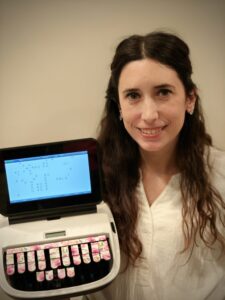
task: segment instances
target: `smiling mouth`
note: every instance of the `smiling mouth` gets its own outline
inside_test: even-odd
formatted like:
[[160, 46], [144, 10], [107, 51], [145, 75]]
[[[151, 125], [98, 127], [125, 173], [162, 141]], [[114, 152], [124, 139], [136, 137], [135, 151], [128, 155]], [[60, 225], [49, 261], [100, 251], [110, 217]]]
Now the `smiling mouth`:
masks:
[[145, 128], [137, 128], [141, 133], [142, 135], [147, 136], [158, 136], [162, 131], [164, 127], [158, 127], [156, 128], [151, 128], [153, 129]]

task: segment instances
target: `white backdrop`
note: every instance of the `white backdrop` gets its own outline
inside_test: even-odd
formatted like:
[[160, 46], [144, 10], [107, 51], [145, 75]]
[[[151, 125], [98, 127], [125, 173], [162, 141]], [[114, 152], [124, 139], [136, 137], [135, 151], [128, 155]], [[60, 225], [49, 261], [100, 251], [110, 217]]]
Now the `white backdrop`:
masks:
[[[98, 123], [102, 113], [106, 86], [109, 76], [109, 68], [116, 45], [123, 38], [133, 33], [144, 34], [157, 29], [169, 30], [178, 34], [186, 40], [191, 49], [191, 54], [194, 70], [194, 79], [199, 88], [206, 117], [208, 130], [213, 137], [216, 145], [225, 150], [225, 0], [137, 0], [0, 0], [0, 148], [5, 147], [95, 136]], [[0, 291], [0, 299], [9, 299], [3, 296]]]
[[225, 149], [225, 137], [224, 133], [225, 119], [225, 0], [219, 0], [156, 0], [140, 0], [136, 1], [122, 0], [0, 0], [0, 147], [4, 147], [86, 137], [96, 135], [96, 129], [102, 112], [106, 87], [109, 76], [109, 66], [116, 46], [121, 39], [133, 33], [145, 33], [157, 29], [165, 29], [179, 34], [186, 40], [190, 47], [194, 70], [194, 78], [199, 87], [206, 116], [208, 128], [214, 139], [216, 145]]

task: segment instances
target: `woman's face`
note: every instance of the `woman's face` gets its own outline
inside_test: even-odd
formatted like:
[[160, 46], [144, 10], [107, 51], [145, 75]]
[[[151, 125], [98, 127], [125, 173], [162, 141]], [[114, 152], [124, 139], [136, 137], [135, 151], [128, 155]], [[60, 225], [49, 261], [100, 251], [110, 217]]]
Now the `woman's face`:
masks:
[[137, 143], [142, 151], [155, 152], [167, 151], [170, 149], [175, 149], [179, 133], [184, 123], [185, 112], [190, 110], [194, 107], [195, 99], [195, 95], [187, 96], [183, 85], [177, 74], [173, 69], [154, 60], [150, 59], [144, 59], [128, 63], [122, 70], [120, 75], [118, 87], [119, 97], [119, 102], [125, 128], [130, 135]]

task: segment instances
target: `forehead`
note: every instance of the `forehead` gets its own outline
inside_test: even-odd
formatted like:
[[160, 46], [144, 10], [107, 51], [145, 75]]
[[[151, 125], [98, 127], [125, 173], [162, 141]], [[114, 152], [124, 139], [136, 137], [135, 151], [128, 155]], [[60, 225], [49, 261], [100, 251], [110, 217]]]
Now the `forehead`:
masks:
[[162, 64], [157, 61], [151, 59], [145, 58], [147, 59], [138, 60], [130, 62], [126, 65], [124, 67], [121, 72], [119, 80], [119, 89], [127, 86], [134, 87], [138, 87], [144, 84], [152, 85], [153, 86], [162, 84], [175, 85], [183, 85], [179, 78], [177, 72], [169, 66]]

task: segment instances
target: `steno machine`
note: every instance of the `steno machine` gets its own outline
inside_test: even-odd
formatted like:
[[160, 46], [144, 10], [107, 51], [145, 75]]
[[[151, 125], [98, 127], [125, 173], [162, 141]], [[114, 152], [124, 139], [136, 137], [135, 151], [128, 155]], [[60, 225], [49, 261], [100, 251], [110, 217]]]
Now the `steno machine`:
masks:
[[120, 255], [118, 239], [115, 223], [110, 209], [101, 199], [101, 177], [99, 165], [98, 146], [95, 139], [82, 139], [78, 140], [64, 141], [45, 144], [0, 149], [0, 285], [3, 291], [11, 297], [17, 299], [33, 299], [64, 298], [86, 294], [102, 288], [111, 282], [119, 272], [120, 262]]

